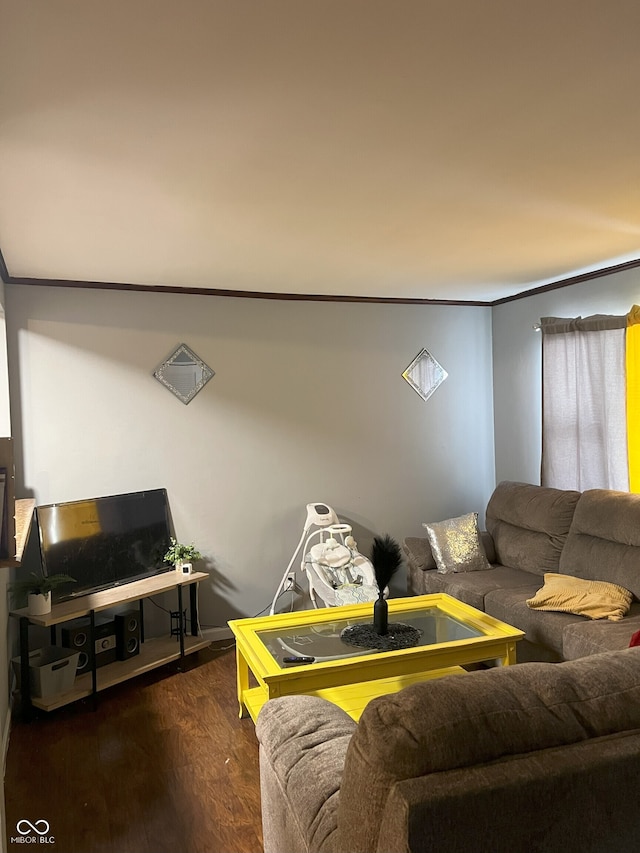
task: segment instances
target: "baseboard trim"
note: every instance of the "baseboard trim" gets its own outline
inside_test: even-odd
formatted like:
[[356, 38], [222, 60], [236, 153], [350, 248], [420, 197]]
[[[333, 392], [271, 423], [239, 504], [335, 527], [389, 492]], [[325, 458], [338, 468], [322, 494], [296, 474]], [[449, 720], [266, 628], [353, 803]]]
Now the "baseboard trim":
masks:
[[225, 640], [233, 640], [233, 632], [227, 627], [217, 627], [215, 628], [208, 628], [201, 631], [202, 638], [215, 642]]

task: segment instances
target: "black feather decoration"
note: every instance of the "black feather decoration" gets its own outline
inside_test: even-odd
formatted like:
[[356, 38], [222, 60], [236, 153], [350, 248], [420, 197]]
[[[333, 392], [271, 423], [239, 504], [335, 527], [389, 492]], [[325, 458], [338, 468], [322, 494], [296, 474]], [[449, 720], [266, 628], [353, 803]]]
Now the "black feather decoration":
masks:
[[376, 582], [381, 595], [400, 566], [402, 559], [401, 551], [396, 541], [387, 534], [383, 537], [374, 537], [371, 553], [371, 561], [374, 570]]

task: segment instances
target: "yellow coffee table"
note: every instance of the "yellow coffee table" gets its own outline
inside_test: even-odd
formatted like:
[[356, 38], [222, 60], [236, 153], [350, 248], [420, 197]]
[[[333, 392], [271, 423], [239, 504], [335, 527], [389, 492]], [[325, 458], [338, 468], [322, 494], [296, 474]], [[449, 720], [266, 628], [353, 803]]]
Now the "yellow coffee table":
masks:
[[[339, 635], [346, 626], [372, 623], [373, 604], [369, 603], [233, 620], [228, 623], [236, 638], [237, 691], [241, 718], [247, 711], [255, 723], [262, 705], [269, 699], [285, 695], [304, 694], [320, 696], [334, 702], [357, 720], [371, 698], [399, 690], [412, 683], [464, 672], [463, 665], [496, 659], [505, 666], [516, 662], [516, 642], [524, 636], [522, 632], [444, 593], [388, 600], [389, 623], [401, 623], [418, 629], [420, 636], [416, 645], [409, 648], [391, 651], [363, 649], [345, 643]], [[313, 663], [286, 664], [284, 657], [314, 657]], [[250, 672], [257, 684], [250, 684]]]

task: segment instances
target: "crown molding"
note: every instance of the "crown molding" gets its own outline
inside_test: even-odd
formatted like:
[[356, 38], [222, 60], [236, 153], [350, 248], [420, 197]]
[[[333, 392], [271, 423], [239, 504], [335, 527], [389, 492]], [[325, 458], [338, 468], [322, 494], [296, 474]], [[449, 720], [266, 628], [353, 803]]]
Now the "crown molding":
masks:
[[284, 293], [161, 285], [147, 285], [119, 282], [93, 281], [58, 279], [48, 279], [12, 276], [9, 272], [0, 248], [0, 277], [5, 284], [32, 286], [59, 287], [165, 293], [288, 301], [391, 304], [441, 305], [493, 307], [554, 290], [586, 282], [598, 278], [640, 267], [640, 258], [578, 274], [509, 296], [493, 300], [457, 300], [397, 297], [375, 297], [317, 294]]
[[577, 284], [584, 283], [602, 277], [622, 272], [640, 267], [640, 258], [632, 260], [590, 271], [574, 275], [533, 289], [527, 290], [515, 295], [498, 299], [490, 303], [493, 307], [513, 301]]

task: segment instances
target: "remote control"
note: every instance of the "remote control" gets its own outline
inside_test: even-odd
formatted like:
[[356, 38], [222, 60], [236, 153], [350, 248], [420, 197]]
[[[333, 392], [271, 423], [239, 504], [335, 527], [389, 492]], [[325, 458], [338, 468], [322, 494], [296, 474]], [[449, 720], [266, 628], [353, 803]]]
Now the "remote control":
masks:
[[283, 662], [293, 664], [313, 663], [315, 660], [315, 658], [310, 656], [288, 656], [283, 658]]

